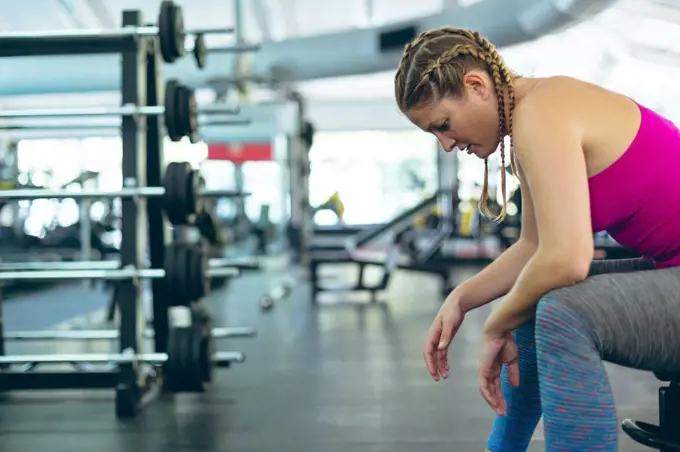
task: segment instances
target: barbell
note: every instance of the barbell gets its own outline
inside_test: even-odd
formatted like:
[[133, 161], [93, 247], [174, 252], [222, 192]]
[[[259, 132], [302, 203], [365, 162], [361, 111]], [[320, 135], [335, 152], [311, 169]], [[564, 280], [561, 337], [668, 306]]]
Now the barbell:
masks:
[[195, 216], [203, 211], [204, 206], [200, 201], [205, 198], [233, 197], [244, 196], [245, 194], [227, 190], [204, 190], [205, 183], [198, 171], [192, 169], [190, 164], [186, 162], [170, 162], [166, 168], [163, 181], [163, 187], [152, 187], [124, 188], [114, 191], [92, 191], [72, 192], [64, 190], [38, 189], [22, 189], [0, 190], [0, 200], [66, 199], [90, 199], [113, 198], [162, 197], [164, 210], [169, 221], [174, 225], [185, 225], [195, 220]]
[[235, 267], [211, 267], [204, 252], [195, 246], [173, 243], [165, 248], [164, 268], [139, 268], [129, 265], [117, 269], [101, 268], [50, 269], [46, 270], [21, 270], [18, 263], [14, 263], [15, 270], [5, 271], [0, 271], [0, 281], [29, 280], [71, 280], [75, 279], [110, 280], [162, 279], [164, 283], [168, 306], [188, 306], [194, 301], [201, 300], [209, 291], [208, 279], [218, 277], [236, 277], [240, 275], [240, 270]]
[[[27, 331], [11, 331], [5, 332], [2, 336], [4, 340], [13, 341], [49, 341], [56, 340], [60, 341], [107, 340], [115, 340], [120, 338], [119, 331], [110, 329], [111, 330], [49, 330]], [[231, 327], [214, 327], [211, 334], [214, 339], [231, 338], [239, 337], [240, 338], [257, 336], [257, 332], [254, 328], [241, 326], [233, 326]], [[154, 338], [155, 334], [154, 329], [145, 329], [142, 336], [146, 339]]]
[[163, 60], [167, 63], [172, 63], [177, 59], [183, 56], [185, 52], [185, 40], [187, 35], [194, 35], [194, 57], [199, 68], [205, 67], [206, 57], [205, 44], [203, 40], [204, 34], [215, 34], [232, 33], [235, 28], [185, 29], [182, 8], [171, 1], [165, 0], [161, 4], [157, 25], [136, 27], [130, 26], [108, 29], [59, 30], [2, 32], [0, 36], [0, 56], [34, 56], [42, 52], [36, 51], [27, 52], [26, 49], [37, 49], [47, 40], [67, 43], [86, 43], [89, 49], [98, 48], [97, 44], [101, 43], [101, 47], [109, 48], [109, 43], [113, 40], [129, 38], [157, 36]]
[[0, 366], [21, 365], [26, 365], [31, 369], [40, 364], [128, 364], [137, 365], [142, 362], [151, 365], [161, 366], [165, 389], [174, 392], [202, 392], [211, 380], [214, 367], [227, 367], [234, 363], [241, 363], [245, 361], [245, 356], [242, 352], [228, 351], [215, 352], [211, 335], [206, 332], [206, 327], [199, 325], [171, 328], [169, 333], [167, 353], [135, 353], [133, 349], [126, 349], [121, 353], [60, 354], [48, 355], [14, 355], [0, 356]]
[[[193, 144], [199, 140], [198, 131], [198, 108], [194, 91], [182, 85], [175, 78], [166, 82], [165, 87], [164, 106], [148, 106], [126, 105], [114, 107], [57, 108], [47, 109], [39, 109], [13, 110], [0, 111], [0, 119], [35, 119], [71, 117], [76, 118], [83, 117], [128, 116], [163, 116], [166, 130], [168, 135], [172, 141], [180, 141], [184, 136], [188, 136]], [[225, 114], [235, 111], [224, 109]], [[16, 127], [16, 124], [8, 124], [9, 128]]]

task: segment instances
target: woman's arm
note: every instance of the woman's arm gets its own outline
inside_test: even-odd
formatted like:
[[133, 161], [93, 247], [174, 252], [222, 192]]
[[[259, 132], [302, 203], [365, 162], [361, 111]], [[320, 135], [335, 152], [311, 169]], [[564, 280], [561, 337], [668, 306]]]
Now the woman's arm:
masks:
[[498, 308], [489, 317], [485, 326], [485, 333], [494, 336], [501, 336], [533, 318], [538, 300], [550, 290], [572, 284], [586, 278], [593, 256], [594, 248], [591, 223], [587, 171], [581, 143], [582, 128], [574, 109], [569, 107], [568, 96], [560, 92], [563, 87], [543, 87], [545, 92], [534, 94], [524, 100], [524, 104], [515, 112], [516, 126], [514, 133], [517, 156], [526, 176], [527, 184], [524, 188], [530, 190], [535, 214], [538, 239], [538, 248], [521, 272], [515, 284]]
[[[508, 248], [496, 259], [473, 277], [460, 284], [452, 292], [450, 296], [459, 303], [463, 311], [467, 312], [489, 303], [494, 300], [507, 294], [516, 282], [522, 270], [538, 249], [538, 239], [536, 223], [531, 195], [527, 189], [521, 189], [522, 203], [521, 233], [518, 241]], [[526, 186], [526, 179], [521, 168], [518, 168], [519, 176], [522, 187]]]

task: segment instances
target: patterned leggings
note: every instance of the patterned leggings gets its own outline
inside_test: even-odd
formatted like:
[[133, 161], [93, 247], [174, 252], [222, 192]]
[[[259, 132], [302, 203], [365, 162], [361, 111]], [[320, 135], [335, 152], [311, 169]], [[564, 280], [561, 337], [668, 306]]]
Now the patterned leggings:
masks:
[[617, 451], [618, 425], [614, 400], [602, 360], [637, 369], [661, 372], [680, 372], [680, 284], [680, 268], [654, 269], [650, 262], [640, 259], [594, 261], [588, 278], [580, 283], [552, 291], [539, 301], [535, 319], [517, 329], [514, 333], [519, 348], [520, 386], [516, 388], [509, 384], [505, 370], [502, 377], [502, 389], [509, 408], [506, 417], [496, 416], [487, 446], [490, 452], [525, 452], [541, 415], [544, 419], [546, 452]]

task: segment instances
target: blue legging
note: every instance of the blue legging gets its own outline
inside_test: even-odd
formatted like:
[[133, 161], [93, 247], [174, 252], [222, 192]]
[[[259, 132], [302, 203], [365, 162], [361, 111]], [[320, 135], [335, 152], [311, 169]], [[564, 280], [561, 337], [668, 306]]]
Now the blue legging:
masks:
[[603, 360], [636, 369], [674, 373], [680, 372], [680, 342], [676, 340], [680, 335], [680, 268], [653, 270], [632, 266], [608, 271], [590, 272], [592, 276], [580, 283], [553, 291], [539, 301], [534, 321], [523, 325], [514, 332], [519, 349], [520, 385], [516, 389], [509, 384], [505, 369], [502, 375], [502, 390], [508, 404], [507, 417], [496, 416], [487, 447], [492, 452], [525, 452], [539, 420], [543, 414], [546, 452], [617, 451], [618, 425], [615, 405]]
[[526, 324], [514, 332], [520, 351], [520, 386], [516, 388], [509, 384], [505, 368], [502, 377], [502, 390], [509, 407], [507, 417], [496, 416], [487, 447], [492, 452], [525, 452], [540, 418], [544, 415], [546, 451], [574, 452], [617, 451], [617, 420], [615, 406], [604, 367], [583, 320], [563, 307], [556, 301], [543, 299], [535, 322]]

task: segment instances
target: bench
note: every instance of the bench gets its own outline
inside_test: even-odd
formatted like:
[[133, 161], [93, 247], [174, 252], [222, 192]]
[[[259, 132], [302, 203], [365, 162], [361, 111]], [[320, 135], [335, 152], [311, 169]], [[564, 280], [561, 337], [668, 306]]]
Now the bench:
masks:
[[659, 389], [659, 426], [648, 423], [631, 419], [624, 419], [621, 424], [623, 431], [635, 441], [650, 448], [665, 452], [680, 451], [680, 374], [671, 374], [653, 373], [659, 380], [669, 384]]

